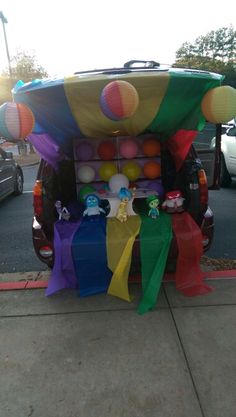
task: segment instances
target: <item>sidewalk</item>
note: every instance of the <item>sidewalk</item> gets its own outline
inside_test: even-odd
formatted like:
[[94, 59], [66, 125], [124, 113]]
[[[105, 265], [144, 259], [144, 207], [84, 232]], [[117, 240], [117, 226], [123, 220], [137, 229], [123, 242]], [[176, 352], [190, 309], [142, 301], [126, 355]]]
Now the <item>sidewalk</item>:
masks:
[[202, 297], [186, 298], [176, 291], [173, 283], [164, 284], [155, 310], [143, 316], [139, 316], [136, 311], [141, 288], [133, 283], [131, 290], [135, 297], [134, 302], [128, 303], [105, 294], [79, 299], [73, 291], [63, 291], [50, 298], [46, 298], [44, 289], [0, 292], [1, 376], [0, 415], [6, 417], [201, 417], [235, 417], [236, 403], [236, 331], [236, 279], [222, 279], [208, 282], [214, 287], [214, 292]]

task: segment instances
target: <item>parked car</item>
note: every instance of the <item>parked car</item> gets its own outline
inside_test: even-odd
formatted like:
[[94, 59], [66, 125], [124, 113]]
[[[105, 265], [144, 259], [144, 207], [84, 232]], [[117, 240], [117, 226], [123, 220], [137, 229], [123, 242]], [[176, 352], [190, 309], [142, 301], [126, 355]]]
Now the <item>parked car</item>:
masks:
[[24, 180], [22, 168], [19, 166], [13, 158], [12, 152], [5, 152], [0, 146], [0, 201], [6, 197], [11, 194], [18, 195], [22, 194], [23, 190], [23, 186]]
[[[220, 184], [223, 187], [228, 187], [232, 181], [232, 177], [236, 176], [236, 120], [232, 120], [229, 125], [225, 127], [226, 131], [221, 137], [221, 163]], [[215, 139], [214, 137], [211, 143], [211, 147], [214, 148], [215, 146]]]

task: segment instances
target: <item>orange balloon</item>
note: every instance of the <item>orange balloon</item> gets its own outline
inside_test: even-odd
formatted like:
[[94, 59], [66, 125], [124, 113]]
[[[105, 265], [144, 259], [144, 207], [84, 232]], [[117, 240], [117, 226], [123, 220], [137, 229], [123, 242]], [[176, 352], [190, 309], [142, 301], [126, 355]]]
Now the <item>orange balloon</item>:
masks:
[[146, 163], [145, 164], [143, 168], [143, 172], [146, 178], [147, 177], [149, 179], [154, 179], [160, 177], [161, 173], [161, 167], [160, 163], [159, 163], [155, 161], [150, 161]]
[[153, 138], [154, 139], [149, 138], [151, 139], [146, 139], [142, 145], [143, 154], [146, 156], [150, 157], [154, 157], [160, 155], [160, 142]]

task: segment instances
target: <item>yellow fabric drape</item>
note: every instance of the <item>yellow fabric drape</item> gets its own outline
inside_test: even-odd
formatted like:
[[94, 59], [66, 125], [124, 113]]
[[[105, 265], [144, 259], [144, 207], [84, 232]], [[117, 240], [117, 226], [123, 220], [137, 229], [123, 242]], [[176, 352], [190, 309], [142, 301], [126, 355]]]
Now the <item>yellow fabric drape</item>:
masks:
[[108, 294], [115, 296], [129, 302], [132, 300], [129, 294], [128, 283], [128, 279], [131, 262], [132, 250], [135, 239], [139, 232], [141, 224], [141, 220], [139, 216], [129, 216], [127, 222], [122, 223], [115, 218], [107, 218], [107, 234], [106, 238], [107, 252], [108, 266], [113, 273], [110, 285], [108, 289]]
[[93, 138], [101, 138], [120, 135], [137, 135], [143, 132], [152, 121], [158, 112], [163, 99], [164, 99], [169, 84], [170, 76], [166, 71], [161, 73], [149, 74], [141, 73], [123, 74], [122, 80], [130, 82], [137, 90], [139, 97], [139, 105], [134, 115], [122, 121], [112, 121], [104, 115], [100, 107], [100, 96], [104, 87], [111, 81], [116, 79], [114, 76], [110, 77], [104, 74], [93, 76], [92, 75], [88, 78], [75, 76], [65, 78], [64, 87], [66, 96], [73, 115], [80, 129], [85, 136]]

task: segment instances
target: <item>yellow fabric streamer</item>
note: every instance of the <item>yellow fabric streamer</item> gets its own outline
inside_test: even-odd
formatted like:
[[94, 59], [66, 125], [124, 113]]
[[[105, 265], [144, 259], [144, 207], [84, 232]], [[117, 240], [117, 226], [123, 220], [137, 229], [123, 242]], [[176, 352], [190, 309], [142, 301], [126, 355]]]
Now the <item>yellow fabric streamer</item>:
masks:
[[141, 224], [141, 220], [139, 216], [130, 216], [125, 224], [120, 222], [115, 218], [107, 218], [107, 234], [106, 241], [107, 251], [108, 267], [112, 270], [113, 274], [110, 285], [108, 289], [108, 294], [118, 297], [126, 301], [133, 301], [129, 294], [128, 285], [128, 279], [131, 262], [132, 250], [135, 239], [139, 232]]
[[107, 136], [128, 135], [136, 135], [142, 133], [155, 117], [164, 98], [169, 84], [170, 75], [166, 72], [152, 74], [140, 73], [124, 74], [122, 80], [130, 82], [137, 90], [139, 97], [139, 105], [134, 115], [122, 121], [112, 121], [104, 115], [100, 107], [100, 96], [104, 87], [116, 78], [104, 74], [100, 75], [92, 76], [88, 78], [75, 76], [65, 78], [64, 87], [67, 99], [74, 117], [83, 134], [88, 137], [95, 138], [103, 138]]

